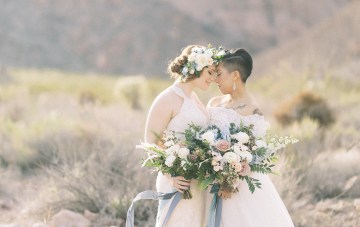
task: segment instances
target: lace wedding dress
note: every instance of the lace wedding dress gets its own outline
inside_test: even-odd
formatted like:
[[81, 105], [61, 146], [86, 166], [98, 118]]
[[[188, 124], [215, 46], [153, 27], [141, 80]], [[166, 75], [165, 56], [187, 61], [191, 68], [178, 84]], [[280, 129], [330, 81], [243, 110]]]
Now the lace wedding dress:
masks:
[[[250, 191], [246, 182], [242, 181], [238, 187], [239, 191], [240, 192], [234, 193], [230, 199], [223, 199], [221, 226], [226, 227], [293, 227], [294, 225], [288, 212], [284, 204], [268, 175], [255, 173], [251, 175], [262, 183], [261, 189], [256, 189], [253, 195]], [[229, 129], [230, 123], [239, 124], [241, 120], [246, 125], [254, 124], [254, 133], [265, 133], [262, 131], [267, 129], [263, 124], [267, 124], [263, 116], [257, 115], [242, 116], [232, 109], [229, 109], [221, 107], [207, 107], [210, 114], [210, 124], [218, 126], [222, 131], [222, 133], [229, 134]], [[207, 194], [207, 204], [210, 204], [213, 195]]]
[[[181, 199], [171, 215], [165, 227], [202, 227], [206, 225], [205, 214], [207, 209], [205, 208], [206, 202], [206, 193], [201, 190], [194, 179], [191, 183], [190, 190], [193, 197], [188, 200]], [[185, 95], [181, 88], [174, 84], [168, 88], [184, 99], [180, 112], [173, 118], [172, 118], [167, 127], [167, 130], [183, 133], [187, 127], [188, 129], [188, 124], [192, 123], [199, 126], [207, 127], [209, 120], [208, 114], [201, 110], [195, 100], [190, 98]], [[176, 189], [171, 185], [169, 177], [164, 175], [160, 171], [157, 176], [156, 185], [157, 191], [160, 192], [167, 193], [176, 191]], [[159, 203], [157, 218], [156, 227], [161, 227], [161, 226], [169, 208], [171, 200], [160, 200]]]

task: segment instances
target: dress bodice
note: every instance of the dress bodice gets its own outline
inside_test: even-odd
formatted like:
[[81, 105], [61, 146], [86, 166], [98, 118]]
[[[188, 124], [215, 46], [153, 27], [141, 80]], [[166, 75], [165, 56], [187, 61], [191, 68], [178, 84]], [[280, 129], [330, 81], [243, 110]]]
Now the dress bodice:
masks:
[[263, 137], [269, 127], [269, 123], [265, 120], [264, 116], [256, 114], [244, 116], [239, 114], [235, 110], [223, 107], [207, 107], [208, 111], [210, 115], [210, 125], [214, 125], [218, 127], [225, 136], [230, 134], [229, 130], [231, 122], [238, 126], [242, 122], [244, 126], [248, 126], [253, 125], [253, 132], [255, 136], [259, 137]]
[[172, 131], [181, 133], [185, 131], [191, 123], [205, 128], [209, 122], [209, 116], [207, 112], [201, 110], [196, 100], [185, 95], [182, 89], [175, 84], [169, 87], [170, 89], [183, 99], [183, 103], [180, 110], [178, 114], [171, 119], [167, 127], [166, 131]]

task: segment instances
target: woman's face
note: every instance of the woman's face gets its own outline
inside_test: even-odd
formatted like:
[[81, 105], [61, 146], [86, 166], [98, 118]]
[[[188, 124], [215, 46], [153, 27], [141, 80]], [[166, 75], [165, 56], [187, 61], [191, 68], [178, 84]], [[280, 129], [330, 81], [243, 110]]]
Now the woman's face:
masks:
[[220, 63], [217, 67], [216, 69], [217, 73], [217, 77], [215, 78], [215, 82], [218, 86], [219, 90], [224, 94], [228, 94], [232, 93], [233, 89], [234, 77], [233, 73], [230, 73], [223, 65], [223, 63]]
[[212, 81], [212, 79], [216, 74], [216, 69], [215, 65], [211, 65], [204, 68], [201, 73], [199, 78], [194, 79], [193, 81], [196, 87], [197, 87], [203, 90], [207, 90], [209, 87]]

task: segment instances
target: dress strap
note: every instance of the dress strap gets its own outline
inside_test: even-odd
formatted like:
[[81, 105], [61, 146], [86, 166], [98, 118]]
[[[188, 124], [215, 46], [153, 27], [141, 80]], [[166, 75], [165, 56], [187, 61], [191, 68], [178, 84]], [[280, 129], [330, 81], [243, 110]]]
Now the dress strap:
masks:
[[170, 87], [177, 95], [178, 95], [183, 98], [185, 99], [189, 99], [185, 94], [182, 89], [178, 87], [174, 84]]

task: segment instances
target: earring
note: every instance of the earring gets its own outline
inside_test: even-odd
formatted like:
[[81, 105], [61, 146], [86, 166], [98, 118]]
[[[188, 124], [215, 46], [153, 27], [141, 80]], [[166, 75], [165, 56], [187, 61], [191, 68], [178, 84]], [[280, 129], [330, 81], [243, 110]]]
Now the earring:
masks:
[[233, 90], [234, 91], [235, 91], [237, 87], [236, 86], [235, 80], [233, 83], [233, 88], [232, 86]]

